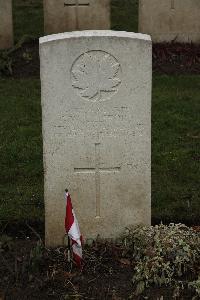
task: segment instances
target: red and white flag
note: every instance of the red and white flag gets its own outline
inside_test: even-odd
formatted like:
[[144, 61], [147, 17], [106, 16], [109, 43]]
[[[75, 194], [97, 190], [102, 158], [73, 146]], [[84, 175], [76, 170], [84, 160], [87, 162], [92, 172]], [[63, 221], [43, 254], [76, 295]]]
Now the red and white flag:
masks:
[[82, 238], [79, 227], [78, 222], [75, 215], [72, 205], [70, 194], [67, 192], [65, 193], [66, 197], [66, 208], [65, 225], [65, 229], [68, 236], [71, 240], [72, 244], [72, 249], [74, 261], [76, 262], [77, 266], [81, 267], [82, 257]]

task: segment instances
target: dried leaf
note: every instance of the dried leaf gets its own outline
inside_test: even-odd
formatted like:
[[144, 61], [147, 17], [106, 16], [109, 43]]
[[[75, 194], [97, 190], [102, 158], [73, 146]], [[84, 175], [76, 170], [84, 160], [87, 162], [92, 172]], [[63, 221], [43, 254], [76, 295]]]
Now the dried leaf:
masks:
[[124, 265], [131, 265], [131, 264], [130, 260], [125, 258], [121, 258], [120, 260], [119, 258], [119, 262]]

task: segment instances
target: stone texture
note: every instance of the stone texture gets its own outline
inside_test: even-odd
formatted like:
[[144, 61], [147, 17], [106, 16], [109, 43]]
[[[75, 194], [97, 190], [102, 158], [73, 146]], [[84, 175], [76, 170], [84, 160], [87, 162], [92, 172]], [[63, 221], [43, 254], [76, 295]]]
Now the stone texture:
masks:
[[13, 32], [12, 13], [12, 0], [0, 0], [0, 49], [5, 49], [9, 48], [13, 46]]
[[85, 238], [95, 238], [99, 233], [102, 238], [116, 238], [126, 226], [139, 223], [150, 224], [151, 214], [150, 192], [151, 126], [151, 74], [152, 70], [151, 59], [152, 54], [150, 37], [146, 35], [122, 32], [106, 31], [84, 31], [82, 32], [64, 33], [40, 38], [41, 79], [42, 89], [43, 137], [45, 186], [46, 242], [48, 246], [62, 245], [64, 233], [64, 218], [65, 212], [64, 189], [69, 189], [81, 230]]
[[174, 40], [178, 42], [189, 42], [200, 43], [200, 0], [140, 0], [139, 9], [139, 32], [147, 33], [151, 35], [153, 42], [169, 42]]
[[[110, 0], [44, 0], [44, 30], [46, 34], [58, 33], [63, 32], [77, 30], [100, 29], [110, 29]], [[75, 6], [77, 2], [78, 6]]]

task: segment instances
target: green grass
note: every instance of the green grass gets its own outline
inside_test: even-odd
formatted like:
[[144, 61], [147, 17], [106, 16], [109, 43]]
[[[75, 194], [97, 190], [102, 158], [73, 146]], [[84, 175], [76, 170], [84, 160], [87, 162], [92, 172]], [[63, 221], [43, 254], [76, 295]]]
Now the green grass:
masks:
[[1, 172], [0, 181], [0, 220], [16, 220], [29, 218], [33, 219], [35, 218], [40, 219], [43, 214], [43, 193], [43, 180], [42, 157], [41, 115], [40, 106], [40, 84], [39, 80], [24, 80], [0, 79], [0, 137], [1, 141], [0, 158], [0, 168]]
[[112, 0], [111, 11], [111, 28], [114, 30], [122, 30], [129, 31], [138, 32], [138, 0]]
[[43, 7], [42, 0], [13, 0], [13, 12], [14, 34], [14, 38], [15, 42], [19, 41], [22, 37], [24, 35], [29, 35], [35, 37], [39, 37], [44, 35], [43, 24]]
[[199, 169], [200, 149], [199, 114], [200, 110], [199, 94], [200, 86], [200, 76], [157, 76], [154, 78], [153, 101], [152, 132], [153, 137], [152, 142], [152, 201], [153, 217], [156, 218], [175, 220], [184, 220], [190, 222], [199, 221], [200, 211], [200, 204], [199, 206], [200, 194], [199, 186], [200, 180], [200, 167]]
[[[200, 76], [154, 76], [153, 84], [152, 147], [152, 217], [167, 220], [175, 221], [183, 220], [192, 222], [199, 219], [200, 211], [199, 200], [200, 196], [199, 187], [200, 178], [199, 161], [200, 138], [199, 129], [199, 118], [200, 104], [199, 100]], [[1, 197], [0, 204], [0, 220], [12, 220], [39, 219], [43, 218], [43, 180], [42, 157], [41, 117], [40, 98], [40, 81], [36, 79], [18, 80], [0, 79], [0, 118], [1, 150], [0, 167], [1, 171], [0, 192]]]

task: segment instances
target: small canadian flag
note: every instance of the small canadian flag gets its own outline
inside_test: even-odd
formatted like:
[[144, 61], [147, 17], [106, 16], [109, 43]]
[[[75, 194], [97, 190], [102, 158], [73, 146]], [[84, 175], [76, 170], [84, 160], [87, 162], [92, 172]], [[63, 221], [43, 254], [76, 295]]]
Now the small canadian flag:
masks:
[[75, 261], [78, 267], [81, 267], [82, 261], [82, 236], [80, 232], [79, 226], [73, 209], [72, 204], [71, 198], [69, 193], [67, 189], [65, 194], [66, 200], [66, 208], [65, 225], [65, 229], [69, 239], [71, 240], [72, 249], [74, 261]]

